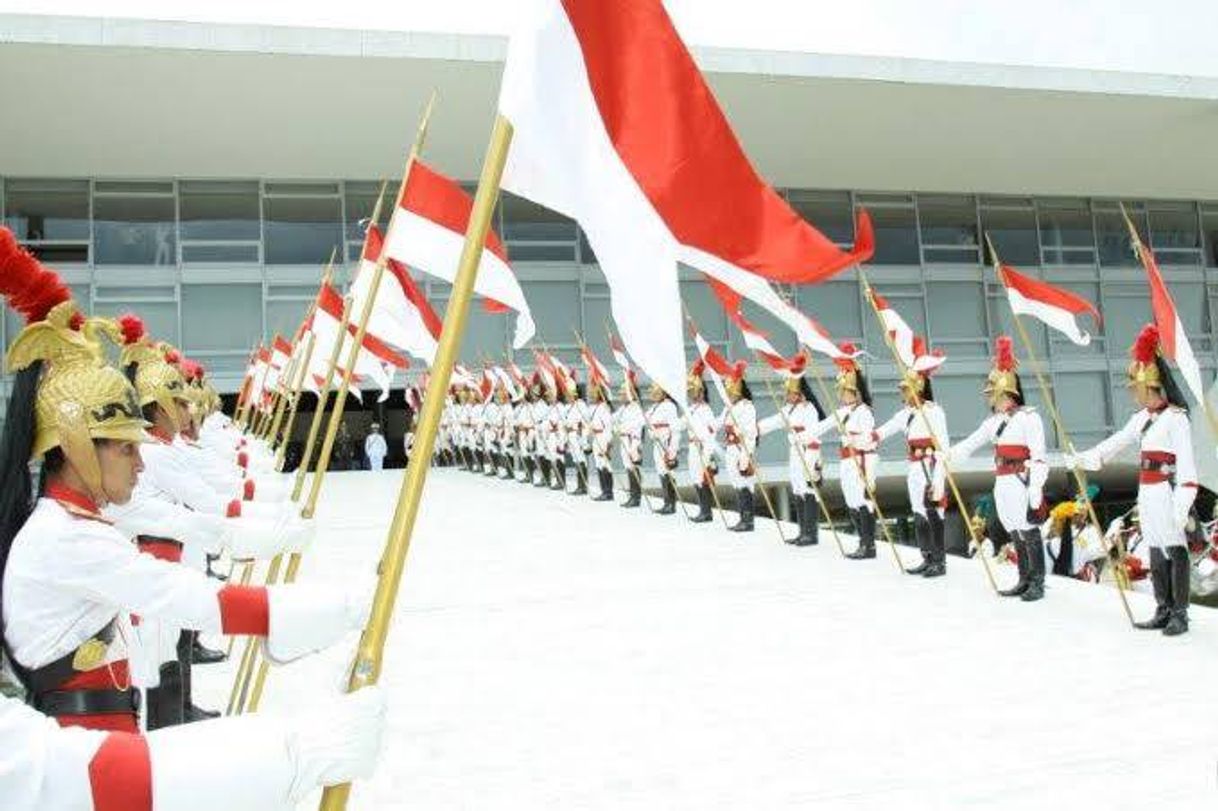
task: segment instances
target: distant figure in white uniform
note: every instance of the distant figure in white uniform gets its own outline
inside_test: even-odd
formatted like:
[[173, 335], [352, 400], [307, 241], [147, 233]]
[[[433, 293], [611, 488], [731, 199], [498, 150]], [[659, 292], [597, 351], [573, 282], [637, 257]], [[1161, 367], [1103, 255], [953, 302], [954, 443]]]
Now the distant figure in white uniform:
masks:
[[369, 433], [365, 440], [364, 448], [365, 454], [368, 459], [370, 470], [379, 471], [383, 469], [384, 458], [387, 454], [387, 443], [378, 423], [372, 423]]

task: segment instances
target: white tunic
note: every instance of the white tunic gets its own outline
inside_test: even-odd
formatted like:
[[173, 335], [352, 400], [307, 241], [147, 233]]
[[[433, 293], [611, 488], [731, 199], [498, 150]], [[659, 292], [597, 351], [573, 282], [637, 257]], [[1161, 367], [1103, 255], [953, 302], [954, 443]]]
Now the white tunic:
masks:
[[874, 509], [869, 495], [874, 486], [877, 460], [875, 452], [874, 415], [871, 407], [864, 403], [860, 402], [855, 404], [839, 406], [834, 414], [827, 417], [810, 430], [812, 436], [819, 437], [831, 430], [840, 429], [841, 439], [839, 476], [844, 499], [850, 509]]
[[620, 440], [620, 451], [623, 463], [627, 467], [632, 467], [640, 465], [642, 460], [642, 442], [645, 425], [642, 409], [637, 401], [632, 400], [620, 407], [614, 417], [615, 428]]
[[921, 410], [906, 405], [875, 431], [877, 444], [896, 434], [904, 434], [907, 444], [907, 492], [911, 508], [917, 515], [926, 516], [927, 501], [932, 502], [942, 512], [944, 508], [946, 469], [939, 456], [948, 447], [949, 439], [945, 412], [935, 401], [922, 401]]
[[[995, 447], [996, 475], [993, 493], [999, 519], [1007, 531], [1028, 531], [1040, 525], [1038, 521], [1029, 521], [1028, 511], [1040, 508], [1043, 500], [1043, 487], [1048, 475], [1043, 425], [1040, 416], [1031, 407], [1021, 407], [1010, 411], [991, 415], [966, 439], [949, 449], [949, 462], [966, 458], [988, 442]], [[1004, 473], [997, 467], [999, 457], [1008, 459], [1026, 457], [1022, 472]]]
[[587, 422], [587, 427], [592, 455], [597, 469], [609, 469], [611, 465], [610, 456], [614, 427], [614, 417], [608, 405], [602, 401], [590, 406]]
[[716, 423], [724, 435], [726, 466], [731, 485], [737, 489], [751, 489], [756, 482], [755, 455], [759, 436], [757, 419], [755, 406], [751, 400], [742, 398], [736, 402], [728, 405]]
[[821, 466], [821, 443], [819, 437], [812, 435], [812, 431], [822, 420], [815, 406], [806, 400], [795, 404], [784, 403], [780, 411], [759, 421], [759, 431], [762, 436], [779, 430], [785, 434], [788, 445], [788, 474], [794, 496], [801, 496], [816, 491], [812, 485], [819, 483]]

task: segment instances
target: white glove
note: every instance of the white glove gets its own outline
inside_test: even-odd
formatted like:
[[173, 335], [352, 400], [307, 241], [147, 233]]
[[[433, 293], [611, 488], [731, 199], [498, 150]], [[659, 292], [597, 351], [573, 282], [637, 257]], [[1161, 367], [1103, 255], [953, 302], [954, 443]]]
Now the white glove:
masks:
[[1097, 471], [1101, 469], [1102, 465], [1102, 461], [1099, 456], [1091, 452], [1078, 453], [1068, 454], [1067, 456], [1072, 467], [1079, 468], [1086, 471]]
[[1028, 499], [1030, 509], [1035, 510], [1039, 509], [1043, 500], [1043, 489], [1039, 487], [1028, 486]]
[[378, 686], [369, 686], [354, 693], [341, 695], [334, 699], [314, 704], [315, 710], [304, 714], [294, 723], [288, 737], [288, 749], [296, 771], [289, 793], [294, 804], [300, 802], [315, 788], [353, 782], [371, 777], [381, 750], [386, 721], [386, 704], [384, 692]]
[[1125, 519], [1118, 517], [1109, 524], [1105, 534], [1105, 539], [1114, 539], [1124, 530], [1125, 526], [1124, 520]]
[[313, 584], [293, 584], [268, 587], [269, 611], [269, 632], [263, 646], [269, 659], [279, 665], [333, 645], [350, 632], [364, 627], [370, 613], [373, 589], [368, 586], [349, 591]]
[[252, 559], [265, 560], [284, 552], [297, 552], [304, 551], [312, 537], [312, 529], [296, 524], [302, 519], [282, 517], [276, 521], [257, 518], [241, 517], [227, 520], [230, 525], [228, 546], [233, 557], [241, 560]]

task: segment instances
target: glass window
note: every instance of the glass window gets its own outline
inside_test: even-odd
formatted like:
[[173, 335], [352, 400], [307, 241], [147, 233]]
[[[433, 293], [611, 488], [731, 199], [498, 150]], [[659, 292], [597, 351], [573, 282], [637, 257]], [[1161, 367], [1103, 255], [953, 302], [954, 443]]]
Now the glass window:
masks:
[[568, 242], [574, 244], [578, 237], [574, 221], [525, 199], [503, 192], [500, 203], [502, 212], [502, 238], [509, 243], [518, 241], [533, 242]]
[[[988, 409], [981, 393], [985, 382], [984, 376], [962, 375], [940, 373], [933, 376], [932, 385], [936, 399], [948, 415], [948, 430], [951, 437], [958, 439], [968, 436], [988, 415]], [[944, 368], [950, 367], [950, 360]]]
[[154, 193], [103, 193], [103, 184], [99, 183], [94, 200], [94, 262], [98, 265], [145, 265], [168, 266], [177, 264], [175, 200], [172, 194]]
[[[693, 320], [701, 334], [709, 341], [713, 343], [725, 341], [728, 336], [727, 320], [722, 307], [707, 283], [700, 280], [680, 282], [680, 293], [685, 309]], [[686, 342], [692, 346], [692, 339], [686, 330]]]
[[1206, 264], [1210, 267], [1218, 267], [1218, 204], [1203, 204], [1201, 213], [1202, 219], [1202, 229], [1204, 233]]
[[89, 186], [87, 181], [75, 181], [7, 180], [5, 186], [5, 224], [22, 242], [57, 241], [89, 241]]
[[247, 350], [263, 338], [262, 287], [256, 284], [204, 284], [200, 285], [183, 285], [181, 294], [182, 344], [187, 353], [210, 350]]
[[[1138, 267], [1140, 264], [1131, 247], [1131, 237], [1124, 217], [1118, 207], [1112, 203], [1097, 203], [1095, 207], [1095, 218], [1100, 264], [1105, 267]], [[1144, 241], [1147, 237], [1147, 224], [1145, 208], [1126, 202], [1125, 209], [1138, 232], [1139, 236]]]
[[918, 195], [918, 211], [923, 247], [923, 257], [926, 262], [962, 263], [975, 263], [979, 261], [976, 206], [974, 198], [970, 196]]
[[787, 191], [786, 195], [789, 203], [801, 217], [839, 245], [848, 246], [852, 244], [854, 239], [854, 225], [849, 192], [823, 191], [793, 189]]
[[536, 344], [546, 343], [554, 345], [567, 345], [574, 342], [574, 329], [580, 326], [574, 322], [575, 316], [579, 309], [579, 284], [574, 281], [531, 281], [524, 286], [524, 292], [537, 326]]
[[272, 264], [322, 265], [328, 260], [332, 251], [342, 244], [342, 228], [340, 222], [340, 201], [338, 197], [310, 196], [266, 196], [263, 201], [265, 224], [265, 263]]
[[865, 305], [857, 280], [850, 278], [817, 285], [804, 285], [796, 287], [796, 306], [823, 326], [836, 341], [848, 340], [859, 341], [863, 335], [862, 320], [862, 309]]
[[931, 332], [936, 340], [978, 338], [983, 344], [987, 336], [984, 288], [980, 282], [927, 282], [927, 302], [930, 312]]
[[[114, 288], [104, 289], [98, 288], [98, 297], [94, 303], [94, 315], [112, 317], [135, 311], [144, 323], [147, 333], [157, 340], [178, 344], [180, 337], [178, 333], [178, 308], [176, 302], [162, 299], [155, 301], [139, 300], [137, 289], [134, 296], [124, 293], [124, 288]], [[172, 296], [172, 290], [167, 290], [167, 294]]]
[[585, 232], [579, 228], [579, 261], [585, 264], [597, 264], [598, 260]]
[[1153, 318], [1146, 284], [1106, 284], [1105, 289], [1105, 296], [1103, 312], [1107, 347], [1107, 354], [1111, 357], [1124, 357], [1140, 329]]
[[515, 242], [508, 245], [509, 259], [513, 262], [575, 262], [577, 258], [575, 243], [565, 244], [535, 244]]
[[911, 206], [905, 207], [872, 206], [868, 208], [872, 221], [875, 234], [876, 250], [872, 262], [878, 265], [893, 264], [919, 265], [920, 261], [918, 236], [914, 208]]
[[[612, 323], [610, 300], [606, 298], [585, 298], [583, 302], [583, 324], [582, 337], [597, 357], [615, 375], [618, 368], [614, 365], [610, 351], [606, 325]], [[524, 353], [517, 353], [517, 358], [528, 353], [527, 348]]]
[[[1003, 262], [1016, 266], [1034, 266], [1040, 264], [1041, 257], [1037, 232], [1035, 211], [1030, 201], [1014, 198], [1007, 200], [982, 198], [981, 221], [983, 233], [989, 236]], [[993, 261], [986, 255], [987, 263]]]
[[[390, 217], [393, 211], [393, 197], [398, 189], [376, 182], [349, 181], [344, 184], [346, 223], [345, 233], [348, 240], [362, 246], [366, 223], [371, 217], [383, 187], [385, 196], [382, 203], [378, 221], [383, 231], [387, 228]], [[359, 247], [357, 247], [355, 257], [359, 256]]]
[[218, 241], [259, 241], [261, 237], [258, 186], [256, 182], [182, 181], [180, 191], [181, 236], [183, 243], [195, 241], [213, 242]]
[[1198, 265], [1202, 264], [1201, 239], [1197, 207], [1193, 202], [1157, 202], [1150, 204], [1148, 211], [1150, 245], [1160, 265]]
[[[1068, 374], [1053, 374], [1054, 397], [1063, 422], [1072, 439], [1075, 430], [1102, 429], [1109, 424], [1107, 402], [1107, 372], [1072, 372]], [[1051, 416], [1046, 412], [1046, 430], [1054, 434]]]
[[1095, 240], [1091, 213], [1087, 201], [1066, 199], [1037, 200], [1037, 207], [1043, 264], [1095, 264]]

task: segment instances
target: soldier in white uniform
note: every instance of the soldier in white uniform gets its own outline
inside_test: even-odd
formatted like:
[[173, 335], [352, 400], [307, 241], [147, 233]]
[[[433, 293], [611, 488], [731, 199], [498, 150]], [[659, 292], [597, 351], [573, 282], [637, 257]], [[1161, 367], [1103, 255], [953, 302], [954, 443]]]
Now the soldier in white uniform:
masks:
[[537, 434], [533, 415], [539, 376], [535, 375], [526, 388], [523, 398], [516, 408], [515, 421], [517, 432], [517, 442], [523, 470], [522, 483], [528, 484], [533, 482], [536, 467], [535, 455], [537, 440]]
[[945, 411], [935, 400], [930, 376], [945, 360], [944, 355], [928, 353], [922, 338], [914, 338], [914, 366], [906, 371], [899, 385], [904, 406], [878, 429], [875, 438], [877, 445], [892, 435], [904, 434], [907, 447], [907, 492], [922, 560], [919, 565], [905, 570], [908, 574], [935, 577], [944, 575], [946, 570], [944, 523], [947, 502], [945, 490], [946, 470], [940, 456], [950, 444]]
[[785, 401], [780, 412], [759, 421], [759, 434], [764, 435], [777, 431], [783, 432], [788, 442], [788, 472], [799, 530], [798, 536], [787, 541], [798, 546], [816, 545], [818, 540], [820, 509], [817, 492], [822, 476], [821, 440], [811, 435], [812, 431], [825, 418], [826, 413], [810, 387], [804, 374], [805, 356], [799, 355], [785, 382]]
[[535, 456], [539, 474], [538, 480], [534, 482], [535, 486], [547, 488], [552, 487], [553, 477], [553, 468], [551, 462], [551, 433], [552, 429], [550, 415], [551, 405], [554, 399], [554, 394], [548, 385], [544, 385], [539, 377], [536, 397], [532, 405], [532, 414], [535, 436]]
[[608, 403], [607, 391], [604, 383], [598, 380], [589, 382], [588, 396], [590, 403], [587, 424], [587, 435], [590, 453], [597, 476], [599, 492], [593, 496], [593, 501], [613, 501], [613, 476], [611, 460], [612, 444], [615, 428], [614, 416]]
[[[190, 629], [265, 637], [268, 658], [282, 662], [332, 644], [362, 624], [369, 608], [367, 595], [356, 596], [310, 586], [258, 587], [222, 585], [194, 570], [147, 556], [99, 513], [106, 505], [127, 503], [143, 468], [140, 451], [146, 426], [134, 388], [119, 370], [105, 364], [103, 348], [79, 327], [82, 320], [65, 286], [28, 255], [19, 252], [5, 260], [4, 290], [39, 290], [36, 302], [27, 293], [17, 303], [29, 322], [8, 350], [7, 365], [16, 374], [0, 447], [0, 633], [9, 662], [37, 709], [58, 719], [61, 725], [130, 732], [138, 731], [138, 682], [128, 660], [140, 653], [131, 626], [133, 615]], [[33, 498], [28, 464], [41, 460], [40, 498]]]
[[587, 429], [587, 423], [590, 409], [584, 397], [581, 384], [572, 378], [565, 394], [567, 399], [565, 419], [566, 447], [576, 469], [576, 486], [571, 495], [587, 495], [589, 470], [588, 459], [590, 455], [590, 442]]
[[388, 451], [388, 447], [380, 425], [374, 422], [370, 428], [370, 432], [365, 440], [364, 450], [369, 463], [370, 470], [375, 471], [383, 470], [385, 457]]
[[636, 382], [632, 369], [623, 383], [622, 392], [622, 404], [614, 416], [614, 428], [619, 440], [619, 449], [622, 462], [627, 474], [628, 498], [621, 506], [625, 508], [636, 508], [640, 506], [642, 493], [642, 445], [645, 427], [644, 415], [638, 400]]
[[548, 408], [547, 417], [547, 456], [552, 476], [551, 489], [565, 491], [567, 486], [566, 467], [567, 429], [566, 425], [567, 405], [563, 400], [569, 381], [558, 382], [559, 390], [548, 394], [547, 401]]
[[1044, 597], [1045, 557], [1040, 527], [1047, 514], [1043, 491], [1048, 474], [1043, 423], [1036, 411], [1026, 406], [1010, 337], [1001, 336], [996, 339], [994, 364], [983, 392], [993, 412], [968, 438], [949, 449], [949, 462], [966, 458], [987, 442], [993, 445], [996, 477], [993, 491], [994, 501], [1000, 523], [1013, 539], [1016, 548], [1019, 579], [1015, 586], [998, 592], [1004, 596], [1018, 596], [1025, 601], [1035, 601]]
[[747, 365], [745, 361], [738, 361], [732, 369], [725, 382], [729, 402], [715, 425], [724, 433], [725, 461], [730, 484], [736, 490], [739, 515], [738, 522], [729, 528], [734, 532], [752, 532], [754, 527], [754, 489], [756, 485], [756, 457], [758, 437], [758, 428], [756, 412], [745, 376]]
[[1190, 561], [1185, 532], [1198, 486], [1187, 405], [1161, 355], [1158, 330], [1152, 324], [1144, 328], [1132, 347], [1132, 360], [1128, 369], [1128, 385], [1139, 409], [1120, 431], [1077, 457], [1077, 461], [1087, 470], [1097, 470], [1125, 447], [1137, 442], [1140, 450], [1140, 469], [1137, 505], [1142, 537], [1150, 548], [1151, 581], [1156, 601], [1156, 613], [1148, 620], [1136, 623], [1137, 628], [1162, 630], [1165, 636], [1178, 636], [1188, 631], [1188, 608], [1190, 597]]
[[675, 514], [677, 497], [675, 473], [679, 463], [680, 435], [678, 431], [679, 423], [679, 413], [675, 403], [658, 384], [653, 383], [649, 391], [650, 404], [647, 409], [645, 424], [651, 435], [653, 459], [663, 494], [663, 503], [657, 513], [663, 515]]
[[852, 559], [874, 559], [877, 524], [876, 507], [869, 494], [874, 490], [877, 461], [875, 450], [874, 423], [871, 394], [864, 372], [854, 359], [858, 351], [852, 343], [844, 342], [839, 347], [847, 357], [835, 359], [839, 372], [835, 381], [839, 404], [835, 413], [822, 421], [810, 431], [812, 437], [819, 437], [836, 428], [841, 434], [839, 475], [842, 492], [859, 539], [858, 549], [846, 556]]
[[693, 366], [687, 379], [688, 410], [681, 420], [688, 435], [687, 468], [691, 483], [698, 497], [699, 511], [689, 519], [696, 523], [705, 523], [713, 521], [714, 497], [711, 489], [715, 486], [714, 476], [719, 471], [717, 458], [720, 451], [715, 441], [716, 427], [716, 417], [708, 401], [708, 395], [704, 379], [705, 364], [700, 358]]

